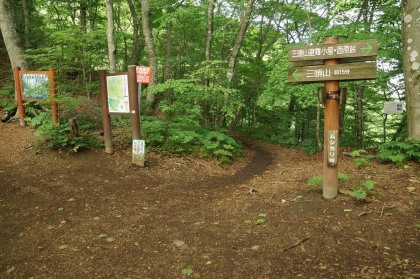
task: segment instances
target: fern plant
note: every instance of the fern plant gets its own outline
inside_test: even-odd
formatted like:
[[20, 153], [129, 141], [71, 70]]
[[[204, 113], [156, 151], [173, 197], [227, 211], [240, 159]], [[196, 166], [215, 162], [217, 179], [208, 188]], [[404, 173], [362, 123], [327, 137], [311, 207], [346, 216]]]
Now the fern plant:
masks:
[[394, 141], [388, 142], [379, 146], [379, 150], [377, 154], [376, 153], [376, 158], [386, 162], [392, 162], [398, 167], [402, 168], [407, 160], [415, 160], [420, 161], [420, 140], [412, 139], [408, 139], [402, 142]]
[[356, 169], [360, 169], [364, 167], [370, 166], [370, 160], [372, 157], [372, 155], [368, 155], [366, 156], [363, 154], [367, 153], [366, 150], [355, 150], [350, 154], [354, 159], [354, 165]]

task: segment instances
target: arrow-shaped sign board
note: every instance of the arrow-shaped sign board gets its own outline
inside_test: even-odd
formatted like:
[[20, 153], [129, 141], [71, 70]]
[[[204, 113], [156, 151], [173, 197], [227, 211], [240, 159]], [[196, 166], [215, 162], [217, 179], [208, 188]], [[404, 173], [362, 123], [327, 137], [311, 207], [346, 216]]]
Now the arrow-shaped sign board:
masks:
[[377, 40], [364, 40], [366, 41], [361, 41], [331, 45], [304, 46], [292, 47], [289, 50], [288, 56], [288, 60], [292, 62], [299, 61], [321, 60], [328, 59], [344, 58], [363, 57], [367, 57], [367, 59], [371, 59], [373, 56], [377, 55], [378, 49], [378, 44]]
[[293, 67], [289, 69], [288, 76], [288, 81], [295, 83], [311, 83], [315, 82], [336, 81], [362, 80], [375, 79], [377, 72], [376, 62], [367, 62], [365, 63], [342, 64], [330, 65], [313, 66], [299, 67]]

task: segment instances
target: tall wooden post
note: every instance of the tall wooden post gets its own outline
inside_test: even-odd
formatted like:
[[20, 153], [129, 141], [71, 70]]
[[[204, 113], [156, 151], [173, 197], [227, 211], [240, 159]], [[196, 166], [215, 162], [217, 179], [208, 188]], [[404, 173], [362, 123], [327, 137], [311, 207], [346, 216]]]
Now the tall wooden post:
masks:
[[105, 149], [106, 153], [111, 154], [113, 154], [112, 133], [111, 132], [111, 122], [109, 110], [108, 105], [108, 98], [106, 80], [106, 71], [104, 70], [100, 70], [99, 72], [100, 90], [101, 102], [102, 100], [103, 116], [102, 114], [103, 122], [104, 135]]
[[58, 116], [58, 106], [56, 100], [55, 102], [55, 97], [57, 92], [56, 87], [56, 79], [55, 70], [51, 68], [49, 71], [48, 76], [49, 82], [50, 98], [51, 110], [52, 116], [52, 120], [53, 124], [57, 124], [59, 123]]
[[132, 134], [133, 139], [140, 139], [140, 123], [139, 114], [138, 91], [138, 84], [136, 80], [136, 67], [135, 65], [131, 65], [129, 66], [128, 67], [128, 81], [129, 99], [130, 113], [132, 121], [133, 135]]
[[21, 69], [20, 67], [14, 67], [14, 71], [15, 89], [15, 97], [17, 101], [18, 107], [18, 111], [20, 120], [20, 124], [21, 126], [25, 126], [27, 124], [25, 123], [26, 113], [25, 108], [23, 103], [22, 88], [21, 84], [20, 73], [19, 73]]
[[138, 92], [138, 88], [139, 86], [137, 82], [136, 73], [136, 66], [131, 64], [128, 68], [128, 79], [129, 101], [130, 111], [132, 126], [133, 150], [132, 163], [139, 166], [144, 167], [144, 156], [137, 155], [134, 151], [134, 143], [136, 140], [140, 140], [140, 120]]
[[[339, 81], [326, 81], [325, 84], [326, 98], [324, 106], [324, 149], [323, 172], [323, 197], [327, 199], [331, 199], [336, 197], [338, 193], [338, 161], [339, 121], [339, 102], [340, 96]], [[324, 45], [331, 45], [339, 43], [339, 39], [336, 37], [332, 37], [324, 39]], [[334, 65], [339, 64], [339, 59], [324, 59], [324, 65]]]

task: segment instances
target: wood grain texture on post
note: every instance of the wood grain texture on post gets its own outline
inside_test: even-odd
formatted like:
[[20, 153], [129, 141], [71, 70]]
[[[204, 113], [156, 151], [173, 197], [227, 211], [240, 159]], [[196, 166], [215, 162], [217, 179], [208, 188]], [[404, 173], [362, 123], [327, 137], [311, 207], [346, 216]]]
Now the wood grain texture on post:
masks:
[[[338, 81], [326, 81], [325, 83], [326, 98], [324, 106], [324, 149], [323, 172], [323, 197], [327, 199], [335, 198], [338, 193], [338, 167], [337, 156], [339, 147], [338, 142], [339, 142], [338, 133], [335, 132], [339, 130], [339, 106], [340, 90]], [[340, 40], [336, 37], [330, 37], [325, 39], [324, 44], [329, 45], [337, 44]], [[324, 59], [324, 65], [334, 65], [339, 64], [339, 59]], [[335, 136], [334, 142], [328, 138], [333, 135]]]
[[104, 137], [105, 149], [106, 153], [111, 154], [113, 154], [113, 148], [112, 137], [111, 124], [110, 115], [108, 107], [108, 98], [106, 80], [106, 72], [105, 70], [101, 70], [99, 71], [100, 93], [101, 98], [103, 113], [102, 117], [103, 119], [103, 123]]

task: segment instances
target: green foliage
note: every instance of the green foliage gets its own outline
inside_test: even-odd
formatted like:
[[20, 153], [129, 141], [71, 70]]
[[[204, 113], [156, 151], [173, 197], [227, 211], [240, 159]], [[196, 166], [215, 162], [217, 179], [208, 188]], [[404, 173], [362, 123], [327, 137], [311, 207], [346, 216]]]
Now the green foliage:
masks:
[[38, 115], [27, 119], [32, 127], [36, 128], [35, 134], [38, 138], [38, 144], [41, 145], [45, 144], [49, 148], [64, 150], [67, 150], [71, 153], [76, 153], [82, 149], [87, 148], [94, 146], [101, 146], [101, 143], [97, 141], [95, 137], [91, 135], [87, 134], [83, 135], [79, 137], [70, 137], [70, 126], [66, 123], [54, 124], [52, 123], [51, 114], [47, 112], [40, 112]]
[[[320, 176], [315, 176], [308, 179], [308, 183], [307, 181], [308, 186], [316, 186], [322, 189], [323, 185], [323, 175], [318, 175]], [[344, 182], [349, 180], [349, 178], [345, 173], [339, 172], [338, 175], [338, 180]]]
[[374, 189], [374, 181], [370, 180], [368, 180], [361, 184], [361, 185], [359, 188], [349, 193], [349, 195], [358, 199], [365, 199], [370, 191]]
[[315, 154], [318, 150], [318, 148], [315, 141], [310, 139], [304, 139], [302, 143], [302, 146], [305, 151], [309, 154], [311, 155]]
[[386, 162], [391, 162], [398, 167], [402, 168], [407, 160], [415, 160], [420, 161], [420, 140], [412, 139], [408, 139], [402, 142], [394, 141], [390, 141], [379, 146], [379, 150], [377, 154], [376, 153], [376, 158]]
[[10, 83], [8, 84], [7, 84], [3, 87], [0, 86], [0, 108], [2, 108], [6, 111], [8, 111], [16, 106], [14, 100], [13, 96], [14, 92], [14, 86]]
[[323, 176], [321, 175], [317, 176], [315, 176], [310, 178], [307, 183], [310, 186], [317, 186], [321, 188], [322, 188], [323, 184]]
[[370, 161], [368, 160], [372, 157], [370, 156], [366, 156], [363, 154], [367, 153], [366, 151], [362, 149], [363, 150], [356, 150], [351, 153], [351, 155], [354, 159], [354, 165], [356, 169], [359, 169], [365, 167], [370, 166]]
[[181, 275], [184, 277], [189, 277], [193, 275], [194, 271], [191, 267], [187, 267], [189, 268], [183, 268], [181, 271]]
[[266, 222], [266, 220], [267, 214], [265, 213], [260, 213], [259, 212], [258, 217], [255, 221], [249, 220], [245, 220], [245, 223], [250, 225], [254, 224], [256, 225], [260, 225]]
[[181, 123], [172, 123], [160, 120], [155, 117], [145, 115], [142, 119], [142, 135], [149, 147], [168, 153], [172, 153], [179, 154], [184, 153], [197, 154], [204, 157], [215, 157], [222, 163], [228, 163], [234, 158], [242, 155], [242, 145], [230, 136], [218, 131], [210, 131], [201, 127], [191, 127], [188, 129]]
[[349, 180], [349, 178], [345, 173], [339, 172], [338, 175], [338, 180], [340, 181], [344, 181], [342, 182], [347, 181]]

